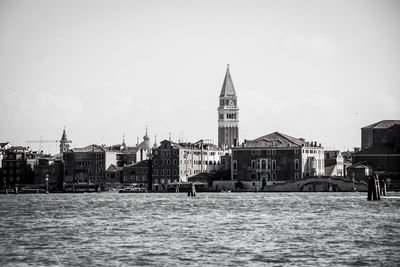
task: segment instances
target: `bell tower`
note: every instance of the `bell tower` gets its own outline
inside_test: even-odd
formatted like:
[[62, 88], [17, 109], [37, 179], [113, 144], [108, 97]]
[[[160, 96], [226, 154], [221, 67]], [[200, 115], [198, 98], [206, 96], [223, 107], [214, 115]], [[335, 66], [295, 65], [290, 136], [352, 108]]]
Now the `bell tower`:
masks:
[[71, 143], [71, 141], [67, 139], [65, 127], [64, 128], [63, 132], [60, 142], [60, 154], [64, 154], [62, 153], [65, 152], [69, 150], [69, 143]]
[[230, 72], [230, 67], [228, 63], [225, 77], [219, 98], [218, 117], [218, 147], [228, 147], [237, 146], [239, 142], [239, 131], [238, 127], [239, 119], [239, 109], [237, 103], [237, 97], [232, 80]]

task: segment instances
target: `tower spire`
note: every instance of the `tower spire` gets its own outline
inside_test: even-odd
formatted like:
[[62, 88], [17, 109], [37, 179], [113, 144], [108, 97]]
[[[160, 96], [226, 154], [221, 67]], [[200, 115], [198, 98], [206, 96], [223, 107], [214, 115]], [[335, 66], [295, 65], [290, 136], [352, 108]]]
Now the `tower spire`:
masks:
[[220, 97], [227, 96], [236, 96], [235, 88], [234, 87], [230, 72], [230, 64], [227, 64], [227, 67], [225, 76], [223, 84], [220, 95]]

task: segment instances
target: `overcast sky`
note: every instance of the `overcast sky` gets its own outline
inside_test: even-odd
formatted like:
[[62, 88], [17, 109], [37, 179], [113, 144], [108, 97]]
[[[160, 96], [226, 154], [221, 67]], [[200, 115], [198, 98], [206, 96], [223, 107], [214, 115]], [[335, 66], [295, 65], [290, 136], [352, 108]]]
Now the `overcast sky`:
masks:
[[[9, 141], [14, 145], [29, 145], [24, 141], [37, 139], [59, 140], [64, 126], [75, 148], [94, 143], [120, 144], [125, 133], [127, 145], [135, 145], [137, 136], [141, 139], [147, 124], [152, 143], [156, 133], [159, 141], [167, 138], [170, 131], [174, 140], [196, 141], [202, 138], [210, 138], [217, 142], [217, 116], [218, 98], [228, 62], [238, 97], [240, 141], [251, 139], [276, 131], [320, 142], [326, 147], [346, 150], [360, 145], [361, 127], [386, 119], [400, 119], [400, 1], [338, 1], [247, 1], [190, 0], [174, 1], [104, 1], [94, 0], [64, 1], [0, 0], [0, 142]], [[51, 152], [57, 152], [57, 144], [48, 144], [42, 148]]]

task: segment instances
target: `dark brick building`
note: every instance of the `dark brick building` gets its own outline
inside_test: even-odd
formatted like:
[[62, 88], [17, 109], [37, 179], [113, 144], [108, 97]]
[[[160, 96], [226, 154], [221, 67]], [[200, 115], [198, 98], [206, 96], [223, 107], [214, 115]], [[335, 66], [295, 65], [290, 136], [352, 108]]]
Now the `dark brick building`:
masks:
[[36, 162], [34, 166], [34, 183], [38, 185], [45, 185], [45, 179], [48, 174], [49, 192], [59, 192], [63, 190], [64, 162], [60, 159], [54, 159], [50, 157], [39, 157]]
[[360, 163], [372, 166], [375, 173], [379, 174], [384, 178], [388, 179], [389, 185], [393, 188], [400, 189], [400, 120], [384, 120], [365, 127], [361, 128], [361, 141], [362, 149], [352, 155], [353, 164]]
[[34, 184], [34, 174], [33, 169], [36, 162], [36, 153], [34, 153], [27, 148], [19, 146], [15, 146], [5, 150], [4, 155], [2, 161], [2, 167], [1, 174], [2, 176], [0, 180], [3, 187], [5, 183], [7, 187], [13, 187], [17, 185], [28, 184]]
[[120, 181], [124, 184], [135, 184], [142, 188], [145, 188], [150, 191], [152, 188], [152, 161], [150, 160], [146, 160], [142, 161], [125, 166], [122, 169], [122, 181]]

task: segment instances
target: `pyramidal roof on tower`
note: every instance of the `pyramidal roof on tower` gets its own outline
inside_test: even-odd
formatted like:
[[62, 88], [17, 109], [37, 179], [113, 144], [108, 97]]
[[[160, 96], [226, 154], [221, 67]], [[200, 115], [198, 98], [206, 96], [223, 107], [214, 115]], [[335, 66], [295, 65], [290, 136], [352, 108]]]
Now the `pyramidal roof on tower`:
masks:
[[67, 139], [65, 127], [64, 126], [63, 133], [61, 139], [64, 140], [66, 140]]
[[223, 84], [220, 95], [220, 97], [227, 96], [236, 96], [236, 94], [232, 80], [229, 68], [229, 64], [228, 63], [225, 78]]

